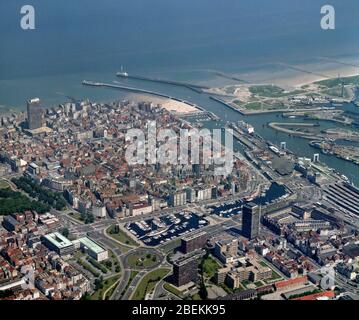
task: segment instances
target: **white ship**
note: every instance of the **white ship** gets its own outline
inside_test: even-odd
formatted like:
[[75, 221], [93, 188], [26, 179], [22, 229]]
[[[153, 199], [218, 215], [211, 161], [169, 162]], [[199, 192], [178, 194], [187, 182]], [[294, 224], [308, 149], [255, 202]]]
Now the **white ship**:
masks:
[[239, 128], [243, 131], [248, 134], [253, 134], [255, 131], [253, 126], [243, 121], [238, 121], [237, 124], [238, 128]]
[[151, 232], [152, 233], [147, 234], [148, 237], [153, 237], [157, 240], [161, 235], [167, 232], [169, 228], [167, 226], [166, 228], [162, 228]]
[[164, 228], [166, 226], [159, 218], [155, 218], [152, 222], [153, 225], [158, 228]]
[[128, 73], [124, 71], [123, 66], [121, 66], [121, 72], [119, 72], [118, 71], [117, 76], [127, 77], [130, 75]]
[[187, 220], [191, 219], [192, 216], [191, 213], [186, 213], [184, 216], [185, 219]]

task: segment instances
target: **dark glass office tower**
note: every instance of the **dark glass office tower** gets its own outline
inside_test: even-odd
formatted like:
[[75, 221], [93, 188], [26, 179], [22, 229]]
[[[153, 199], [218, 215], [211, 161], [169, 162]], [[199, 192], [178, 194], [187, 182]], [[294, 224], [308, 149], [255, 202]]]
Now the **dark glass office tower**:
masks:
[[190, 282], [197, 282], [198, 278], [198, 267], [200, 260], [203, 255], [203, 252], [196, 252], [183, 256], [173, 263], [173, 280], [174, 284], [178, 287], [188, 284]]
[[42, 123], [43, 115], [43, 110], [40, 104], [40, 99], [36, 98], [32, 99], [27, 102], [27, 113], [28, 129], [33, 130], [40, 128], [43, 126], [43, 121]]
[[252, 239], [258, 236], [259, 235], [260, 225], [260, 210], [259, 206], [254, 203], [247, 203], [243, 208], [242, 217], [243, 215], [242, 222], [242, 232], [244, 236], [250, 239]]

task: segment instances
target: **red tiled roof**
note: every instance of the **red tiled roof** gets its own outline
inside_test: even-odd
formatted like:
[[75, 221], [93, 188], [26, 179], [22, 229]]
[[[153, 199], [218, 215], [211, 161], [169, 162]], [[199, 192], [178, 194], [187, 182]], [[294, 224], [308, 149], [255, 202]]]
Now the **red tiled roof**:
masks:
[[307, 276], [302, 276], [304, 277], [300, 277], [292, 279], [276, 282], [275, 285], [276, 289], [280, 288], [284, 288], [288, 286], [292, 286], [292, 285], [304, 283], [308, 281], [308, 280]]
[[323, 292], [312, 294], [305, 296], [293, 299], [291, 300], [299, 300], [303, 301], [310, 300], [316, 300], [321, 297], [335, 298], [335, 294], [334, 291], [326, 291], [324, 292]]

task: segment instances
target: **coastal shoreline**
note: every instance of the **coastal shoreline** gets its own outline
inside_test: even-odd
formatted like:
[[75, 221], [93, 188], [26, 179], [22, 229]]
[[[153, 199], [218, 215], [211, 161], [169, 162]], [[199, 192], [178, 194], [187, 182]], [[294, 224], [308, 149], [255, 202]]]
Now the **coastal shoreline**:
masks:
[[[308, 63], [296, 64], [292, 65], [304, 71], [300, 71], [291, 69], [292, 66], [273, 62], [261, 67], [253, 66], [249, 68], [244, 72], [233, 71], [228, 74], [233, 80], [224, 79], [214, 75], [213, 71], [199, 78], [193, 79], [193, 75], [189, 75], [187, 80], [202, 86], [211, 87], [210, 91], [202, 90], [207, 94], [216, 96], [217, 95], [224, 97], [229, 94], [216, 90], [219, 88], [223, 88], [227, 86], [243, 86], [251, 84], [255, 85], [266, 84], [273, 84], [286, 89], [295, 90], [303, 86], [319, 81], [327, 79], [319, 74], [331, 76], [328, 78], [335, 79], [339, 74], [341, 78], [359, 75], [359, 59], [356, 55], [352, 55], [349, 60], [344, 59], [335, 63], [314, 63], [315, 59]], [[42, 95], [36, 86], [34, 95], [40, 97], [46, 106], [55, 106], [65, 102], [60, 100], [62, 95], [65, 101], [66, 96], [73, 96], [79, 99], [89, 98], [94, 101], [114, 100], [117, 97], [108, 95], [105, 98], [101, 93], [98, 98], [87, 91], [81, 89], [79, 83], [86, 78], [102, 79], [106, 82], [110, 82], [116, 79], [116, 69], [112, 72], [108, 71], [98, 74], [89, 72], [59, 75], [55, 76], [48, 76], [33, 78], [25, 78], [0, 81], [6, 89], [5, 93], [12, 90], [13, 87], [18, 85], [25, 86], [28, 81], [39, 83], [40, 87], [45, 86], [46, 93]], [[14, 98], [0, 101], [0, 114], [16, 111], [25, 111], [25, 101], [31, 96], [27, 96], [19, 100], [19, 95], [14, 96]], [[171, 79], [171, 76], [164, 72], [156, 74], [165, 79]], [[343, 66], [347, 61], [358, 65], [358, 67], [354, 66]], [[237, 78], [246, 80], [240, 83], [235, 81]], [[148, 88], [140, 84], [135, 84], [141, 88]], [[182, 82], [186, 77], [181, 77]], [[227, 82], [232, 80], [232, 85]], [[197, 70], [193, 67], [193, 73]], [[189, 69], [188, 73], [191, 74]]]

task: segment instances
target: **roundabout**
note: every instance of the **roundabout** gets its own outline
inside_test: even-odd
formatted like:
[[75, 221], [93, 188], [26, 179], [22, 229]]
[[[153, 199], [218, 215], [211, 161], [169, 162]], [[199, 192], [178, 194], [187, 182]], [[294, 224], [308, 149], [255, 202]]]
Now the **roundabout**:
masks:
[[152, 249], [134, 249], [124, 257], [124, 262], [125, 268], [136, 270], [151, 270], [159, 266], [162, 262], [164, 258], [162, 254], [156, 250]]

